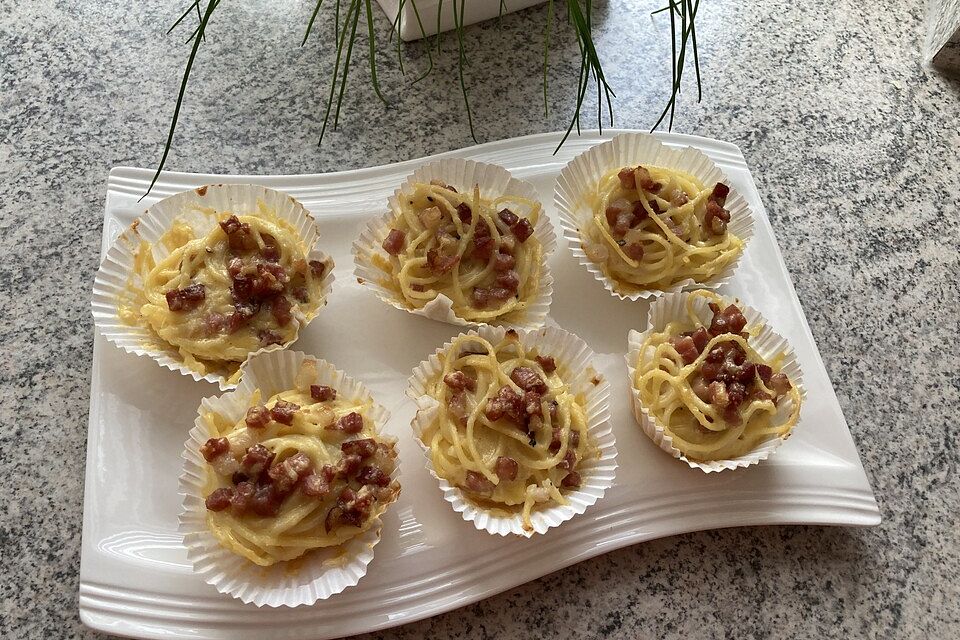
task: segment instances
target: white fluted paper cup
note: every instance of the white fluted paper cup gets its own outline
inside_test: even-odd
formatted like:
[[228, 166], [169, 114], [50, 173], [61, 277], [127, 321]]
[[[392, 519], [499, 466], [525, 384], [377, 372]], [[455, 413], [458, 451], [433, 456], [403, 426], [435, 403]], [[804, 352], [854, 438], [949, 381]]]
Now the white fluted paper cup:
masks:
[[[444, 497], [461, 516], [480, 530], [503, 536], [513, 534], [530, 538], [535, 533], [541, 534], [584, 512], [599, 500], [612, 485], [617, 467], [617, 452], [615, 439], [609, 419], [609, 382], [591, 366], [595, 354], [583, 340], [574, 334], [555, 327], [546, 327], [531, 331], [518, 332], [520, 342], [528, 348], [536, 348], [538, 352], [552, 356], [574, 395], [584, 394], [587, 428], [599, 451], [599, 456], [579, 462], [576, 469], [581, 475], [581, 487], [563, 493], [569, 504], [535, 508], [531, 515], [533, 531], [524, 530], [522, 513], [508, 516], [498, 515], [477, 505], [460, 489], [438, 474], [431, 460], [428, 447], [421, 440], [423, 432], [435, 418], [440, 403], [426, 391], [429, 381], [436, 378], [444, 368], [439, 357], [451, 348], [453, 341], [448, 342], [415, 369], [408, 383], [407, 395], [415, 401], [418, 409], [411, 425], [426, 459], [426, 466], [438, 483]], [[493, 344], [502, 340], [507, 330], [503, 327], [482, 326], [461, 335], [478, 336]]]
[[[307, 260], [319, 260], [326, 265], [321, 287], [322, 302], [315, 312], [307, 315], [295, 308], [291, 322], [296, 323], [296, 336], [327, 302], [334, 278], [332, 258], [315, 247], [319, 235], [315, 220], [299, 201], [283, 192], [251, 184], [218, 184], [204, 186], [167, 197], [152, 206], [114, 241], [103, 260], [95, 277], [92, 299], [92, 311], [96, 327], [103, 337], [127, 352], [151, 358], [164, 367], [191, 377], [195, 380], [207, 380], [225, 390], [236, 386], [229, 378], [234, 375], [233, 365], [224, 364], [219, 370], [203, 373], [189, 367], [176, 347], [162, 340], [149, 326], [128, 324], [121, 319], [118, 307], [122, 301], [136, 299], [136, 290], [142, 283], [134, 268], [141, 241], [150, 243], [155, 259], [159, 262], [171, 252], [159, 239], [179, 220], [184, 220], [200, 235], [206, 235], [217, 223], [215, 213], [228, 211], [243, 215], [257, 211], [259, 202], [274, 211], [278, 217], [291, 225], [308, 250]], [[270, 345], [251, 354], [280, 350], [289, 345], [291, 341], [281, 345]]]
[[488, 323], [481, 323], [465, 320], [454, 313], [452, 300], [444, 294], [439, 295], [421, 308], [413, 308], [390, 283], [391, 276], [377, 265], [378, 260], [389, 258], [381, 246], [400, 210], [399, 202], [403, 194], [412, 192], [415, 184], [439, 180], [454, 187], [462, 193], [470, 192], [478, 185], [482, 197], [491, 198], [513, 196], [539, 202], [540, 198], [536, 188], [529, 183], [515, 178], [504, 168], [496, 165], [457, 158], [449, 158], [432, 162], [417, 169], [388, 200], [388, 211], [370, 220], [352, 246], [356, 276], [359, 282], [370, 289], [384, 302], [395, 308], [438, 321], [460, 326], [478, 326], [485, 324], [525, 330], [543, 327], [552, 300], [553, 278], [546, 260], [556, 247], [555, 232], [543, 207], [534, 226], [533, 237], [541, 244], [543, 256], [537, 290], [524, 310], [511, 313]]
[[[664, 451], [692, 467], [707, 473], [752, 466], [765, 460], [789, 438], [794, 429], [782, 436], [775, 436], [760, 443], [755, 449], [735, 458], [702, 462], [690, 459], [673, 444], [673, 438], [657, 417], [643, 405], [635, 382], [637, 370], [641, 361], [641, 349], [644, 342], [652, 333], [662, 332], [669, 322], [687, 320], [686, 305], [691, 292], [671, 292], [663, 295], [651, 304], [648, 314], [648, 328], [643, 333], [633, 330], [628, 333], [628, 349], [626, 357], [634, 415], [646, 435]], [[802, 381], [802, 373], [795, 352], [786, 339], [774, 332], [759, 311], [732, 299], [725, 302], [737, 304], [747, 321], [747, 327], [762, 326], [758, 335], [750, 337], [749, 345], [765, 359], [770, 359], [780, 353], [784, 354], [780, 370], [787, 375], [791, 382], [799, 391], [802, 404], [806, 394]], [[694, 309], [703, 326], [710, 326], [712, 315], [707, 300], [701, 298], [694, 302]], [[777, 417], [784, 417], [792, 408], [792, 399], [778, 405]]]
[[623, 133], [578, 155], [563, 168], [557, 182], [554, 201], [559, 214], [562, 233], [575, 257], [613, 295], [624, 300], [633, 300], [655, 298], [667, 292], [719, 287], [732, 277], [753, 234], [753, 213], [742, 194], [732, 185], [724, 207], [732, 214], [727, 230], [739, 237], [744, 243], [743, 251], [737, 258], [707, 281], [699, 283], [690, 278], [678, 282], [665, 290], [652, 289], [623, 291], [616, 280], [608, 276], [601, 266], [589, 259], [584, 249], [581, 230], [592, 224], [593, 212], [585, 196], [596, 191], [599, 180], [612, 169], [639, 165], [652, 165], [679, 170], [698, 178], [703, 184], [730, 183], [715, 163], [699, 150], [691, 147], [675, 149], [665, 145], [653, 135], [642, 133]]
[[252, 393], [260, 388], [263, 399], [295, 387], [295, 378], [304, 360], [315, 360], [317, 369], [317, 384], [333, 387], [341, 398], [373, 402], [368, 415], [380, 433], [390, 414], [385, 408], [375, 403], [366, 387], [329, 363], [295, 351], [286, 350], [259, 354], [244, 363], [242, 376], [237, 388], [222, 395], [202, 399], [195, 424], [185, 443], [183, 470], [179, 478], [179, 493], [183, 497], [179, 525], [188, 557], [196, 573], [220, 592], [228, 594], [246, 603], [269, 607], [310, 605], [356, 585], [365, 574], [374, 554], [374, 547], [381, 539], [382, 523], [376, 518], [367, 530], [340, 545], [311, 551], [297, 559], [264, 567], [255, 564], [222, 546], [207, 526], [204, 492], [210, 470], [199, 449], [212, 436], [203, 415], [212, 411], [236, 422], [244, 418]]

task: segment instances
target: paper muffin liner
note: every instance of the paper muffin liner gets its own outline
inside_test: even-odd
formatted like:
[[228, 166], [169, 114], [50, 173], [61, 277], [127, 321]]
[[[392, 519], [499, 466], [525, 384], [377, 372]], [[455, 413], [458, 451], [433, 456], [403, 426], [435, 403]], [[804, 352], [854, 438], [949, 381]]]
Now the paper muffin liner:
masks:
[[690, 278], [680, 281], [663, 291], [651, 289], [624, 293], [618, 289], [616, 280], [607, 276], [599, 265], [590, 260], [584, 250], [580, 230], [592, 223], [593, 212], [586, 200], [586, 195], [596, 190], [599, 180], [613, 168], [639, 165], [652, 165], [683, 171], [699, 179], [703, 184], [730, 183], [714, 162], [699, 150], [691, 147], [677, 149], [669, 148], [653, 135], [641, 133], [623, 133], [578, 155], [563, 168], [557, 182], [554, 203], [559, 213], [562, 232], [574, 256], [613, 295], [623, 300], [633, 300], [655, 298], [667, 292], [718, 287], [730, 279], [739, 263], [753, 234], [753, 213], [742, 194], [732, 185], [724, 207], [732, 214], [727, 230], [739, 237], [744, 243], [740, 256], [706, 282], [698, 283]]
[[[372, 402], [371, 394], [362, 383], [346, 375], [331, 364], [300, 352], [286, 350], [260, 354], [244, 363], [242, 376], [237, 388], [220, 396], [209, 397], [202, 400], [194, 427], [185, 443], [184, 464], [179, 480], [179, 492], [183, 497], [179, 526], [189, 559], [195, 572], [221, 592], [255, 605], [272, 607], [309, 605], [356, 585], [365, 574], [374, 554], [374, 546], [380, 541], [382, 526], [379, 518], [363, 533], [335, 547], [313, 550], [297, 559], [263, 567], [255, 564], [222, 546], [207, 526], [204, 494], [209, 466], [198, 450], [212, 435], [201, 414], [214, 411], [236, 422], [244, 417], [250, 397], [258, 387], [265, 398], [294, 387], [295, 378], [304, 359], [317, 362], [318, 383], [335, 388], [339, 397]], [[374, 402], [369, 414], [381, 436], [383, 427], [389, 417], [389, 411]]]
[[481, 195], [490, 199], [504, 195], [519, 197], [539, 202], [540, 197], [535, 187], [529, 183], [515, 178], [504, 168], [496, 165], [456, 158], [449, 158], [432, 162], [417, 169], [388, 200], [389, 209], [366, 224], [352, 248], [355, 266], [355, 275], [360, 283], [369, 288], [383, 301], [395, 308], [442, 322], [460, 326], [478, 326], [485, 324], [527, 330], [543, 326], [552, 300], [553, 277], [547, 264], [547, 258], [556, 247], [555, 232], [543, 207], [532, 233], [541, 246], [543, 253], [538, 289], [521, 316], [507, 320], [502, 318], [483, 323], [465, 320], [454, 313], [452, 300], [444, 294], [439, 295], [420, 309], [411, 308], [399, 292], [383, 285], [390, 276], [376, 265], [373, 256], [387, 257], [382, 244], [400, 210], [399, 200], [402, 194], [412, 192], [414, 183], [428, 183], [436, 178], [458, 189], [461, 193], [472, 190], [475, 185], [479, 186]]
[[[461, 516], [480, 530], [503, 536], [513, 534], [530, 538], [535, 533], [542, 534], [579, 514], [598, 501], [612, 485], [615, 476], [617, 451], [609, 413], [610, 383], [591, 366], [595, 354], [580, 337], [556, 327], [547, 327], [527, 332], [518, 332], [521, 344], [553, 357], [564, 371], [573, 394], [584, 394], [588, 430], [599, 450], [599, 456], [579, 463], [576, 470], [581, 473], [582, 483], [580, 488], [563, 492], [569, 503], [536, 508], [530, 515], [534, 531], [524, 531], [522, 513], [509, 516], [497, 515], [477, 505], [457, 487], [437, 474], [427, 448], [421, 439], [423, 432], [432, 422], [440, 403], [426, 392], [428, 381], [442, 371], [440, 355], [451, 348], [453, 341], [448, 342], [415, 369], [408, 383], [407, 395], [415, 401], [418, 409], [411, 425], [426, 459], [426, 467], [438, 482], [444, 497]], [[503, 339], [507, 329], [502, 327], [482, 326], [459, 336], [479, 336], [494, 344]]]
[[[692, 468], [697, 468], [707, 473], [752, 466], [766, 459], [791, 436], [796, 427], [783, 436], [771, 438], [744, 455], [729, 459], [701, 462], [690, 459], [674, 446], [672, 437], [654, 414], [644, 407], [634, 383], [643, 343], [651, 333], [662, 331], [670, 321], [686, 321], [686, 302], [691, 292], [674, 292], [663, 295], [651, 304], [648, 315], [648, 328], [643, 333], [633, 330], [628, 333], [628, 350], [626, 357], [634, 415], [646, 435], [664, 451], [685, 462]], [[788, 376], [791, 383], [799, 390], [802, 404], [806, 394], [802, 381], [802, 373], [795, 352], [785, 339], [773, 331], [759, 312], [749, 306], [737, 304], [747, 321], [748, 328], [759, 324], [762, 328], [759, 334], [750, 338], [749, 344], [766, 360], [780, 353], [784, 354], [780, 370]], [[712, 314], [705, 299], [701, 298], [695, 302], [694, 308], [702, 323], [709, 327]], [[778, 415], [782, 414], [787, 406], [786, 402], [778, 407]], [[733, 298], [724, 298], [730, 303]]]
[[[309, 249], [307, 260], [320, 260], [327, 266], [321, 285], [322, 303], [317, 311], [326, 305], [332, 288], [334, 263], [331, 257], [314, 247], [319, 236], [314, 219], [301, 203], [283, 192], [250, 184], [219, 184], [201, 187], [165, 198], [152, 206], [114, 241], [103, 260], [94, 280], [92, 307], [95, 324], [102, 336], [127, 352], [152, 358], [162, 366], [193, 378], [217, 384], [223, 390], [236, 387], [223, 375], [213, 371], [204, 375], [186, 366], [180, 353], [174, 346], [166, 343], [147, 326], [131, 326], [122, 321], [118, 313], [118, 302], [132, 295], [127, 282], [138, 284], [140, 279], [134, 272], [135, 255], [142, 240], [149, 242], [158, 261], [169, 255], [170, 251], [159, 240], [178, 218], [187, 221], [199, 235], [205, 235], [217, 223], [214, 217], [191, 208], [195, 206], [210, 207], [218, 212], [231, 211], [242, 215], [257, 210], [258, 200], [262, 202], [279, 217], [292, 225], [298, 236]], [[317, 314], [307, 315], [295, 314], [292, 321], [298, 323], [297, 335]], [[291, 341], [281, 345], [270, 345], [251, 354], [280, 350], [289, 345]]]

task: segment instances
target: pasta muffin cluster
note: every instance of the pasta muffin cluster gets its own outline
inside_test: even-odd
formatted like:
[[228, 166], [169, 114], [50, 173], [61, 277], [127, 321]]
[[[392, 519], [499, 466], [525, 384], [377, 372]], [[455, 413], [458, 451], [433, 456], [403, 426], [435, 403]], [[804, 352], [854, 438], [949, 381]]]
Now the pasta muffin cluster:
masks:
[[391, 477], [395, 469], [396, 450], [394, 441], [379, 434], [369, 415], [371, 402], [340, 398], [335, 388], [311, 383], [316, 379], [316, 362], [305, 359], [294, 387], [263, 400], [259, 389], [252, 394], [244, 418], [236, 422], [214, 411], [202, 415], [212, 435], [199, 450], [208, 465], [208, 489], [205, 499], [208, 528], [224, 547], [263, 567], [299, 557], [313, 549], [337, 546], [367, 530], [399, 495], [400, 485]]
[[[743, 455], [768, 439], [786, 437], [798, 422], [802, 398], [799, 389], [782, 370], [785, 351], [763, 357], [752, 344], [763, 328], [758, 325], [747, 327], [747, 320], [736, 303], [727, 303], [719, 296], [709, 291], [696, 291], [686, 297], [686, 317], [673, 319], [661, 331], [650, 330], [641, 345], [633, 384], [643, 405], [672, 438], [672, 445], [690, 459], [698, 461], [728, 460]], [[706, 299], [713, 318], [705, 323], [696, 311], [697, 299]]]
[[735, 261], [743, 251], [743, 241], [727, 229], [732, 216], [724, 206], [730, 188], [721, 182], [706, 186], [696, 177], [675, 169], [646, 165], [612, 169], [601, 178], [592, 197], [593, 220], [583, 231], [583, 248], [588, 258], [598, 265], [621, 293], [650, 290], [663, 291], [684, 280], [704, 283]]
[[177, 350], [186, 366], [202, 374], [210, 372], [221, 373], [235, 382], [240, 364], [252, 353], [265, 347], [290, 343], [296, 338], [301, 324], [314, 316], [324, 303], [323, 279], [333, 263], [308, 258], [309, 250], [292, 227], [261, 203], [257, 211], [246, 215], [201, 208], [206, 215], [214, 216], [218, 222], [205, 234], [198, 233], [183, 219], [177, 219], [159, 241], [170, 253], [157, 262], [152, 245], [142, 240], [136, 254], [134, 272], [142, 283], [128, 299], [120, 301], [119, 315], [127, 324], [147, 326], [160, 342]]
[[479, 185], [467, 193], [461, 193], [454, 186], [435, 180], [429, 183], [415, 183], [410, 192], [399, 194], [399, 212], [382, 243], [387, 259], [381, 258], [381, 268], [389, 274], [388, 286], [397, 291], [409, 309], [420, 309], [442, 294], [451, 301], [454, 315], [471, 322], [493, 322], [501, 319], [519, 317], [537, 293], [542, 271], [543, 248], [534, 233], [535, 226], [542, 213], [540, 203], [513, 196], [481, 197]]
[[522, 514], [524, 530], [532, 530], [531, 513], [538, 506], [567, 503], [563, 492], [580, 487], [582, 480], [579, 468], [583, 461], [597, 456], [598, 450], [587, 428], [587, 418], [582, 398], [574, 395], [564, 377], [568, 372], [549, 355], [524, 347], [515, 331], [509, 330], [496, 345], [476, 335], [461, 335], [441, 355], [442, 369], [428, 382], [426, 391], [439, 404], [434, 418], [419, 434], [437, 474], [459, 488], [475, 503], [496, 514]]

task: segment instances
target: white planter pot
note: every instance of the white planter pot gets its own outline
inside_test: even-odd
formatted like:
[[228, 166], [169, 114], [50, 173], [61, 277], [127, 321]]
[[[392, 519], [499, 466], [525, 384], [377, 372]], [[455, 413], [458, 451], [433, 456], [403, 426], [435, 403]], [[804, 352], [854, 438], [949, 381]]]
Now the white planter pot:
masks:
[[[438, 7], [441, 11], [440, 20], [440, 32], [454, 29], [454, 3], [460, 0], [443, 0], [441, 7], [441, 0], [406, 0], [398, 27], [401, 40], [410, 41], [436, 34]], [[496, 17], [500, 14], [500, 0], [465, 0], [463, 25], [472, 24]], [[504, 0], [504, 13], [517, 11], [544, 2], [544, 0]], [[380, 5], [391, 21], [396, 21], [400, 0], [377, 0]], [[415, 15], [412, 4], [415, 1], [423, 26], [422, 33]]]

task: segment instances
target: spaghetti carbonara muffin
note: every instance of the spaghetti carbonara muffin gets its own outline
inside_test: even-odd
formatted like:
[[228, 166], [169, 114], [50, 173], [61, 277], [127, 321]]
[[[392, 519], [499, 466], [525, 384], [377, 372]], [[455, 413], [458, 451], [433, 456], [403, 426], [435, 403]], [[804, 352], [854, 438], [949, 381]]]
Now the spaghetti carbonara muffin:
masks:
[[390, 479], [395, 467], [395, 443], [378, 434], [368, 414], [372, 403], [339, 398], [336, 389], [309, 383], [316, 378], [314, 361], [307, 360], [301, 369], [296, 387], [263, 400], [258, 389], [252, 396], [244, 418], [236, 423], [215, 412], [203, 415], [212, 436], [199, 450], [209, 464], [206, 501], [208, 527], [224, 547], [263, 567], [299, 557], [313, 549], [336, 546], [369, 529], [391, 502], [398, 499], [400, 484]]
[[188, 367], [203, 374], [213, 371], [236, 377], [240, 364], [252, 353], [264, 347], [292, 342], [296, 338], [301, 324], [314, 317], [324, 302], [322, 280], [330, 264], [308, 258], [309, 249], [290, 225], [261, 203], [257, 211], [244, 215], [199, 208], [219, 221], [206, 235], [199, 235], [184, 219], [178, 219], [159, 240], [171, 253], [156, 263], [150, 243], [142, 240], [135, 260], [135, 271], [143, 281], [140, 295], [121, 302], [120, 315], [130, 323], [149, 326], [162, 342], [177, 349]]
[[599, 454], [588, 428], [583, 397], [574, 395], [564, 377], [568, 372], [549, 355], [524, 348], [515, 331], [509, 330], [501, 342], [493, 344], [476, 335], [460, 335], [441, 356], [442, 371], [427, 384], [427, 393], [439, 402], [436, 418], [421, 433], [421, 441], [427, 446], [434, 469], [438, 475], [459, 488], [477, 505], [498, 515], [522, 514], [524, 530], [532, 531], [531, 512], [539, 505], [566, 504], [565, 492], [581, 485], [580, 463]]
[[537, 292], [541, 275], [543, 247], [534, 235], [534, 227], [542, 212], [540, 203], [515, 196], [504, 196], [494, 199], [482, 198], [476, 185], [471, 193], [461, 193], [451, 186], [434, 181], [413, 184], [413, 192], [398, 195], [400, 211], [381, 246], [388, 255], [379, 266], [389, 274], [389, 281], [384, 285], [398, 292], [410, 309], [420, 309], [441, 294], [452, 300], [453, 313], [464, 320], [481, 323], [490, 322], [526, 309]]
[[624, 293], [646, 290], [664, 290], [681, 281], [691, 279], [698, 283], [706, 282], [736, 260], [743, 251], [744, 242], [727, 229], [731, 216], [724, 206], [730, 188], [724, 184], [704, 185], [695, 177], [677, 170], [648, 165], [615, 169], [602, 176], [591, 202], [593, 212], [592, 221], [583, 231], [583, 248], [589, 259], [600, 266], [605, 275], [613, 281], [616, 289]]
[[[662, 332], [652, 332], [642, 344], [633, 383], [642, 404], [659, 422], [672, 438], [674, 446], [691, 460], [704, 461], [731, 459], [747, 453], [769, 438], [787, 436], [798, 421], [802, 398], [799, 390], [781, 370], [785, 352], [766, 359], [751, 347], [750, 340], [758, 335], [762, 327], [758, 325], [747, 327], [747, 321], [737, 304], [726, 304], [720, 296], [706, 291], [696, 291], [686, 299], [686, 319], [669, 322]], [[694, 311], [694, 303], [700, 297], [707, 298], [713, 316], [709, 326], [705, 326]], [[778, 410], [784, 402], [790, 402], [785, 411]]]

